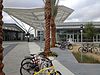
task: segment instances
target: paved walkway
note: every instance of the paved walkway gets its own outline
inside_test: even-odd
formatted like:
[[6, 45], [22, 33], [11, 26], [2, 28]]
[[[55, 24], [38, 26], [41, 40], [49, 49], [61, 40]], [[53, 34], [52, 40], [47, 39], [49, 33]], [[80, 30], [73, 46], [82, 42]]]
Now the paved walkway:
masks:
[[[35, 44], [37, 43], [31, 42], [30, 43], [24, 42], [8, 42], [10, 43], [7, 42], [3, 44], [3, 46], [5, 49], [4, 55], [5, 53], [6, 53], [6, 55], [7, 56], [4, 56], [4, 62], [5, 66], [4, 67], [4, 71], [6, 75], [20, 75], [19, 71], [20, 67], [20, 63], [21, 61], [24, 57], [25, 56], [29, 55], [31, 52], [31, 54], [34, 53], [32, 54], [36, 53], [34, 54], [41, 52], [39, 45]], [[56, 60], [54, 60], [53, 63], [54, 64], [56, 69], [60, 71], [62, 74], [62, 75], [66, 75], [64, 74], [69, 75], [74, 75], [72, 72], [65, 67], [59, 62]], [[15, 44], [16, 44], [16, 46], [12, 46]], [[7, 50], [7, 52], [7, 54], [6, 52], [6, 49]], [[11, 47], [13, 48], [10, 48]], [[8, 50], [7, 49], [10, 49]]]
[[[38, 44], [39, 43], [29, 42], [30, 43], [26, 42], [4, 42], [3, 47], [5, 48], [4, 65], [5, 63], [4, 70], [5, 74], [8, 75], [20, 75], [19, 71], [21, 59], [22, 60], [24, 57], [25, 56], [29, 55], [29, 53], [36, 53], [41, 52], [40, 48]], [[100, 64], [82, 64], [78, 63], [74, 57], [73, 56], [71, 52], [67, 50], [63, 51], [58, 48], [52, 48], [51, 50], [56, 52], [58, 54], [58, 58], [57, 56], [56, 60], [53, 61], [53, 65], [54, 64], [56, 69], [60, 71], [62, 74], [63, 75], [100, 75]], [[9, 49], [8, 51], [7, 49], [8, 49]], [[6, 53], [6, 49], [7, 51]]]
[[[100, 75], [100, 64], [84, 64], [78, 63], [70, 51], [66, 50], [61, 50], [58, 48], [52, 48], [54, 49], [50, 49], [58, 54], [57, 60], [62, 64], [63, 64], [63, 66], [67, 68], [69, 70], [76, 75]], [[37, 44], [39, 44], [38, 41]], [[67, 75], [66, 72], [64, 75], [66, 74]]]
[[76, 75], [100, 75], [100, 64], [84, 64], [78, 63], [74, 57], [73, 56], [71, 52], [67, 50], [63, 51], [57, 48], [53, 49], [53, 51], [55, 51], [59, 56], [57, 58], [58, 61], [66, 67], [72, 72]]
[[[24, 56], [26, 56], [29, 55], [29, 47], [27, 42], [7, 42], [3, 44], [5, 46], [5, 48], [8, 47], [10, 45], [10, 46], [12, 46], [12, 44], [18, 44], [12, 49], [7, 54], [6, 56], [4, 56], [4, 65], [6, 65], [4, 66], [4, 71], [6, 75], [20, 75], [20, 71], [19, 70], [20, 69], [20, 62], [21, 62], [21, 60], [24, 58]], [[7, 46], [7, 45], [9, 45]], [[6, 46], [5, 45], [6, 45]]]
[[[62, 75], [66, 75], [64, 74], [69, 75], [75, 75], [73, 73], [60, 63], [59, 61], [55, 60], [54, 59], [53, 63], [56, 69], [56, 70], [60, 71]], [[35, 54], [33, 53], [38, 54], [39, 52], [43, 52], [40, 50], [40, 46], [37, 44], [33, 42], [31, 42], [30, 41], [29, 46], [30, 53], [31, 53]]]

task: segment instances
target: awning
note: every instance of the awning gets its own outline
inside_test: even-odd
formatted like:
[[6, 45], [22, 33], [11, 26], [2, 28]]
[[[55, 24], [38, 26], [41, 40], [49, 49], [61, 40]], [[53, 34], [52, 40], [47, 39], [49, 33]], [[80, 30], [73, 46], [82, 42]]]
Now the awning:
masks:
[[[44, 26], [44, 8], [40, 8], [30, 9], [26, 9], [12, 8], [4, 8], [3, 11], [9, 14], [9, 15], [14, 17], [29, 25], [33, 27], [38, 29], [39, 27], [40, 29], [40, 25]], [[60, 22], [64, 22], [69, 15], [73, 12], [73, 9], [71, 9], [67, 7], [63, 6], [59, 6], [58, 8], [58, 12], [56, 18], [55, 19], [56, 23]]]

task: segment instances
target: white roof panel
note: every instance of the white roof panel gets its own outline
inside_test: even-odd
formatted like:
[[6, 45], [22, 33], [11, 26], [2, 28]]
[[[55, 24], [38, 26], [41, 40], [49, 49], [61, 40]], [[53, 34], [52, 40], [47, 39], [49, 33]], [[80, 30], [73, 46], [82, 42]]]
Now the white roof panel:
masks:
[[[11, 8], [4, 8], [4, 12], [5, 12], [14, 17], [22, 21], [23, 22], [24, 22], [29, 25], [35, 28], [37, 28], [41, 26], [39, 25], [40, 23], [44, 23], [44, 8], [40, 8], [30, 9], [25, 9]], [[57, 22], [64, 22], [69, 15], [73, 12], [73, 9], [71, 9], [67, 7], [63, 6], [59, 6], [58, 8], [58, 12], [56, 17], [55, 20]], [[45, 24], [41, 24], [43, 25]]]

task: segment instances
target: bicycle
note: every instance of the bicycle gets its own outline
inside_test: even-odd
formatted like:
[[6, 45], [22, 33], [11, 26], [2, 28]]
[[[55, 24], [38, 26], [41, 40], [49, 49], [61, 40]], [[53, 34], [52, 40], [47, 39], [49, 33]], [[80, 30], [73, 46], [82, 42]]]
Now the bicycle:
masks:
[[[24, 63], [23, 66], [27, 65], [30, 66], [25, 69], [24, 70], [22, 66], [21, 69], [21, 75], [62, 75], [60, 72], [55, 70], [54, 67], [55, 66], [46, 67], [40, 70], [39, 69], [35, 67], [33, 71], [33, 67], [32, 69], [33, 64], [30, 62], [26, 62], [28, 63]], [[22, 69], [23, 70], [26, 72], [23, 73]], [[25, 71], [25, 70], [26, 70], [27, 71]]]
[[92, 51], [90, 52], [93, 53], [97, 54], [98, 52], [97, 46], [96, 48], [94, 44], [90, 44], [92, 45], [88, 48]]
[[79, 53], [80, 52], [87, 53], [88, 51], [88, 44], [82, 44], [82, 46], [78, 48]]
[[63, 41], [65, 42], [57, 43], [61, 46], [59, 48], [63, 50], [67, 49], [66, 48], [66, 45], [68, 49], [71, 50], [73, 49], [73, 45], [69, 42], [67, 41]]
[[29, 56], [25, 56], [25, 57], [21, 62], [21, 67], [25, 62], [29, 62], [36, 63], [40, 62], [42, 61], [40, 60], [45, 61], [43, 60], [48, 61], [50, 60], [47, 58], [42, 54], [30, 54]]
[[30, 61], [31, 62], [28, 61], [22, 64], [20, 68], [20, 74], [23, 75], [22, 70], [27, 70], [28, 73], [31, 74], [31, 71], [36, 72], [46, 67], [48, 67], [52, 66], [52, 62], [48, 59], [46, 58], [44, 59], [45, 58], [41, 59], [41, 62], [39, 61], [35, 63]]
[[88, 53], [86, 52], [97, 53], [98, 51], [98, 49], [93, 45], [95, 44], [91, 44], [87, 43], [85, 44], [84, 44], [80, 47], [78, 49], [79, 52]]
[[[31, 54], [31, 55], [26, 57], [26, 58], [22, 60], [20, 70], [20, 74], [23, 75], [23, 71], [21, 70], [26, 70], [27, 72], [28, 73], [32, 75], [32, 74], [33, 73], [36, 72], [37, 72], [42, 69], [46, 67], [54, 66], [53, 65], [51, 60], [47, 58], [42, 55], [41, 59], [40, 56], [41, 55]], [[33, 72], [31, 74], [31, 70]], [[27, 75], [28, 75], [28, 74], [27, 73]]]
[[[22, 60], [21, 65], [22, 67], [24, 63], [29, 62], [30, 62], [34, 65], [38, 65], [40, 68], [43, 68], [44, 66], [49, 67], [47, 66], [52, 66], [52, 64], [50, 60], [44, 56], [42, 54], [42, 56], [39, 54], [35, 55], [37, 54], [30, 54], [30, 56], [24, 56], [26, 57]], [[41, 65], [41, 63], [42, 63], [42, 64]], [[45, 65], [42, 65], [43, 64]], [[40, 66], [41, 66], [42, 67], [40, 67]], [[23, 66], [23, 68], [24, 68], [24, 67]]]
[[32, 75], [37, 75], [43, 73], [45, 75], [45, 74], [48, 75], [60, 75], [62, 74], [58, 71], [55, 71], [54, 66], [52, 66], [50, 67], [41, 69], [39, 72], [36, 72]]
[[25, 57], [21, 62], [21, 66], [26, 62], [30, 61], [33, 62], [34, 62], [35, 58], [35, 55], [37, 54], [30, 54], [30, 56], [25, 56]]

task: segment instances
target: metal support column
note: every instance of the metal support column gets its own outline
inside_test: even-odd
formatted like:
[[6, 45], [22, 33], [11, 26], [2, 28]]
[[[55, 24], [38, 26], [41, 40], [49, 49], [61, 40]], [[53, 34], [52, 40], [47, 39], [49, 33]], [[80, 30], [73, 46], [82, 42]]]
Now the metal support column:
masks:
[[42, 28], [42, 24], [40, 24], [41, 29], [40, 32], [40, 51], [42, 51], [42, 41], [44, 38], [43, 37]]
[[42, 51], [42, 31], [40, 31], [40, 51]]
[[74, 37], [74, 32], [72, 38], [73, 36], [73, 42], [75, 42]]
[[37, 30], [35, 28], [34, 30], [34, 34], [35, 32], [34, 36], [36, 37], [37, 36], [36, 33], [37, 35]]
[[96, 43], [98, 40], [98, 35], [96, 35]]
[[79, 35], [77, 33], [77, 42], [79, 42]]

